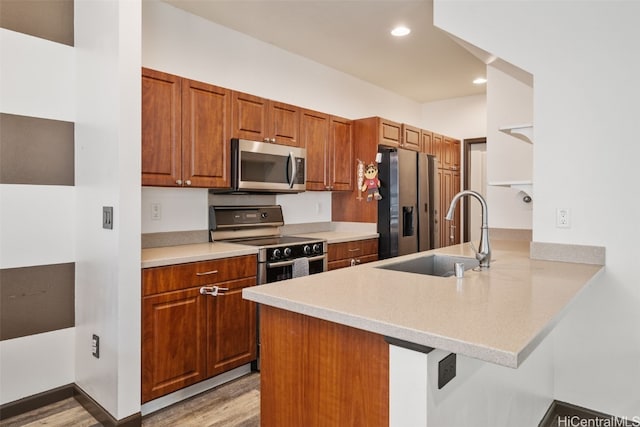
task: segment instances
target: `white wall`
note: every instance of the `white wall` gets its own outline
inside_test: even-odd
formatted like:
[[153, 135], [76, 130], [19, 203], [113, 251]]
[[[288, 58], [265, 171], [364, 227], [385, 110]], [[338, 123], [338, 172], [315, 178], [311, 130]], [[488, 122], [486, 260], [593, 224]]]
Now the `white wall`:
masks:
[[[640, 412], [637, 385], [640, 380], [640, 290], [637, 279], [637, 243], [640, 239], [640, 200], [634, 196], [637, 178], [634, 164], [640, 153], [635, 123], [640, 116], [638, 75], [640, 71], [640, 61], [636, 46], [640, 33], [636, 18], [640, 15], [640, 3], [599, 1], [547, 2], [526, 1], [508, 2], [435, 0], [435, 18], [437, 25], [463, 39], [533, 74], [535, 139], [533, 147], [535, 196], [533, 212], [533, 236], [535, 241], [600, 245], [607, 247], [607, 270], [580, 299], [555, 331], [553, 362], [554, 380], [553, 398], [619, 416], [638, 416]], [[572, 228], [560, 229], [555, 227], [555, 211], [557, 207], [571, 208]]]
[[[148, 67], [268, 98], [352, 119], [373, 116], [381, 116], [392, 120], [420, 125], [421, 107], [415, 102], [309, 60], [185, 12], [157, 0], [143, 1], [142, 65]], [[142, 193], [143, 204], [142, 233], [202, 229], [207, 229], [206, 209], [207, 189], [185, 189], [143, 188]], [[327, 192], [308, 192], [303, 195], [278, 196], [277, 203], [283, 204], [286, 223], [320, 222], [330, 221], [331, 203]], [[151, 199], [163, 205], [163, 220], [151, 221], [149, 214]], [[202, 215], [191, 212], [183, 216], [175, 215], [177, 199], [191, 208], [201, 210]], [[301, 211], [295, 206], [300, 199], [314, 208], [306, 212]]]
[[[77, 60], [76, 171], [77, 208], [76, 237], [77, 258], [76, 269], [76, 358], [75, 382], [118, 420], [140, 411], [140, 226], [141, 210], [140, 164], [141, 108], [140, 57], [141, 5], [139, 1], [75, 0], [75, 39]], [[113, 230], [106, 230], [101, 227], [102, 206], [114, 206]], [[100, 359], [91, 356], [91, 337], [93, 333], [100, 335]]]
[[[65, 186], [21, 185], [0, 184], [0, 268], [10, 268], [49, 264], [74, 262], [76, 253], [75, 236], [75, 187]], [[21, 115], [69, 121], [74, 121], [76, 112], [73, 100], [75, 69], [75, 52], [71, 47], [0, 28], [0, 112]], [[0, 404], [8, 402], [74, 382], [74, 327], [0, 342]]]
[[[533, 88], [489, 64], [487, 70], [488, 85], [487, 90], [487, 180], [488, 184], [521, 181], [532, 182], [533, 168], [533, 145], [497, 130], [505, 126], [533, 123]], [[532, 219], [533, 203], [524, 203], [518, 190], [508, 187], [489, 185], [487, 189], [487, 202], [491, 208], [489, 219], [489, 227], [496, 228], [532, 229]]]
[[418, 126], [431, 131], [453, 137], [461, 140], [466, 139], [482, 137], [487, 136], [487, 123], [486, 119], [487, 111], [487, 99], [486, 95], [476, 95], [472, 96], [455, 98], [422, 104], [422, 119]]

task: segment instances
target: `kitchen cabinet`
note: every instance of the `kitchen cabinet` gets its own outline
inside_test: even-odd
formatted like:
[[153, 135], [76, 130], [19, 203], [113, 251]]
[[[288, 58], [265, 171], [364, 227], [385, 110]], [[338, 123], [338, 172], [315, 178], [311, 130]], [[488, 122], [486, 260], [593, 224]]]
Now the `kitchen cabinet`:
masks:
[[232, 97], [232, 137], [236, 138], [267, 142], [304, 148], [300, 141], [299, 134], [300, 108], [295, 106], [240, 92], [234, 91]]
[[382, 145], [390, 147], [400, 147], [402, 140], [402, 124], [378, 117], [370, 117], [356, 120], [358, 129], [358, 138], [365, 138], [376, 145]]
[[307, 190], [332, 191], [349, 191], [353, 189], [354, 162], [353, 158], [354, 154], [352, 124], [350, 120], [341, 118], [310, 110], [301, 110], [301, 128], [300, 132], [302, 144], [306, 147], [307, 157], [307, 176], [306, 180]]
[[440, 147], [441, 162], [439, 167], [452, 170], [460, 170], [460, 141], [450, 137], [442, 136], [442, 139]]
[[142, 68], [142, 185], [155, 186], [185, 186], [211, 188], [225, 188], [230, 186], [230, 149], [231, 91], [212, 85], [149, 69]]
[[373, 239], [369, 239], [330, 244], [328, 246], [328, 269], [331, 270], [357, 265], [378, 260], [378, 238]]
[[[256, 304], [241, 298], [242, 289], [256, 284], [256, 257], [252, 255], [168, 266], [142, 269], [142, 403], [146, 402], [250, 362], [256, 358]], [[201, 287], [213, 287], [228, 288], [216, 296], [201, 294]]]
[[443, 135], [432, 132], [432, 148], [433, 152], [437, 159], [438, 168], [444, 168], [443, 159], [443, 154], [444, 148]]
[[422, 133], [421, 129], [408, 125], [402, 123], [402, 133], [403, 137], [401, 142], [400, 147], [406, 149], [419, 152], [421, 151], [422, 143]]
[[438, 171], [440, 187], [440, 208], [438, 221], [440, 225], [440, 247], [447, 246], [460, 243], [460, 221], [461, 203], [456, 204], [453, 220], [450, 221], [445, 219], [447, 213], [453, 197], [460, 191], [460, 172], [452, 170], [440, 168]]
[[354, 179], [355, 169], [353, 130], [352, 122], [353, 121], [335, 116], [331, 116], [330, 123], [330, 152], [329, 159], [330, 161], [329, 172], [330, 191], [351, 191], [354, 187], [353, 183]]
[[330, 183], [329, 175], [330, 171], [330, 155], [331, 151], [329, 146], [330, 136], [330, 115], [310, 110], [302, 110], [300, 118], [300, 135], [302, 144], [305, 146], [307, 155], [306, 174], [306, 184], [307, 190], [318, 190], [323, 191], [329, 189]]
[[435, 156], [436, 154], [433, 145], [433, 133], [430, 131], [422, 129], [421, 133], [421, 137], [422, 141], [421, 146], [421, 151], [429, 155], [431, 155]]

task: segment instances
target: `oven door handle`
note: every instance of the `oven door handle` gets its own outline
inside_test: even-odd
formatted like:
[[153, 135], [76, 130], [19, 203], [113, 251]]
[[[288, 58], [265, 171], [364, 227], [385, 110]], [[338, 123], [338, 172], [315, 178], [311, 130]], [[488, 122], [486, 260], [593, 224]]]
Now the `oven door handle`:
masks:
[[[279, 267], [290, 266], [294, 264], [294, 260], [287, 260], [289, 261], [284, 261], [269, 263], [267, 263], [267, 268], [275, 268]], [[325, 259], [326, 255], [323, 254], [318, 256], [310, 257], [307, 258], [309, 262], [312, 262]]]

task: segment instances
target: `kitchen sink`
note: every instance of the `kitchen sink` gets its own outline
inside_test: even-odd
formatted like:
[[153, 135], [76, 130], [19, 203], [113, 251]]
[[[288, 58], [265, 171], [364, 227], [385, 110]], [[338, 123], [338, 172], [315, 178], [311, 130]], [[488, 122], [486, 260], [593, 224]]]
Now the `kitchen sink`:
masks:
[[475, 258], [435, 254], [431, 254], [409, 260], [386, 264], [376, 267], [383, 269], [435, 276], [444, 277], [454, 276], [454, 264], [459, 262], [464, 264], [464, 271], [478, 267], [479, 263]]

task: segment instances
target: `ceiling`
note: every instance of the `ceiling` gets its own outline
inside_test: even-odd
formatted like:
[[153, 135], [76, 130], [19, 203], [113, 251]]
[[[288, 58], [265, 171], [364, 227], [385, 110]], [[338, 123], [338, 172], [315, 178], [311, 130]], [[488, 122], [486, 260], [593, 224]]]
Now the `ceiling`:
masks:
[[[283, 1], [261, 0], [163, 0], [174, 6], [250, 36], [343, 72], [421, 103], [486, 93], [484, 85], [473, 85], [472, 79], [486, 74], [486, 64], [450, 38], [447, 34], [433, 26], [432, 0], [354, 0], [350, 1], [332, 0], [293, 0]], [[411, 28], [411, 34], [402, 38], [391, 37], [390, 30], [399, 23]]]

